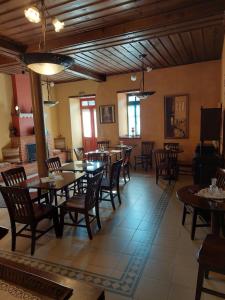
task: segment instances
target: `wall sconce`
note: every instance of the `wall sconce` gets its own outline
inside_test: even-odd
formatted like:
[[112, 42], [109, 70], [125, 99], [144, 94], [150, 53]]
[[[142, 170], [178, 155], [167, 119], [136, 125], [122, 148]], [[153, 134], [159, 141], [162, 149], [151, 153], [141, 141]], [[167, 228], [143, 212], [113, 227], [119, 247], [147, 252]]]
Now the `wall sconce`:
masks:
[[19, 106], [15, 106], [15, 113], [18, 117], [20, 113], [20, 109]]
[[131, 81], [136, 81], [137, 77], [136, 78], [136, 74], [132, 74], [131, 77]]

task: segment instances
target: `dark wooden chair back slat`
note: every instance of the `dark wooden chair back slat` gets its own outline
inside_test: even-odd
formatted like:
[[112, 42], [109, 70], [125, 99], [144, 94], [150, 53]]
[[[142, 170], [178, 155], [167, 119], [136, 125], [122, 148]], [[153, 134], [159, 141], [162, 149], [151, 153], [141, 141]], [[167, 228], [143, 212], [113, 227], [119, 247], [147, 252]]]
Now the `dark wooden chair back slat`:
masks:
[[80, 148], [74, 148], [74, 152], [77, 160], [84, 160], [85, 156], [84, 152], [84, 148], [82, 147], [78, 147]]
[[168, 152], [166, 150], [162, 149], [158, 149], [154, 151], [155, 162], [156, 168], [159, 168], [161, 164], [166, 162]]
[[45, 161], [46, 163], [47, 168], [50, 172], [54, 171], [58, 171], [58, 170], [61, 166], [61, 162], [59, 157], [54, 157], [50, 158]]
[[217, 181], [217, 185], [220, 189], [221, 188], [225, 189], [225, 169], [221, 169], [221, 168], [217, 170], [216, 175]]
[[123, 163], [123, 165], [129, 164], [130, 162], [131, 155], [132, 151], [132, 147], [128, 147], [130, 148], [126, 148], [124, 152]]
[[27, 178], [24, 167], [19, 167], [15, 168], [2, 172], [2, 177], [6, 186], [12, 186], [17, 184], [27, 179]]
[[103, 141], [98, 141], [97, 144], [97, 148], [100, 149], [103, 147], [106, 149], [110, 148], [109, 147], [110, 141], [109, 140], [105, 140]]
[[120, 173], [123, 161], [122, 159], [120, 160], [119, 160], [113, 163], [111, 167], [110, 178], [110, 187], [112, 188], [118, 186], [119, 184]]
[[178, 151], [179, 149], [179, 143], [164, 143], [164, 149], [167, 150]]
[[154, 146], [154, 142], [148, 141], [143, 141], [141, 145], [141, 154], [144, 155], [151, 155], [152, 153], [153, 148]]
[[28, 189], [16, 187], [0, 187], [1, 192], [6, 204], [10, 217], [10, 219], [12, 219], [17, 222], [24, 223], [22, 224], [29, 223], [34, 218], [34, 214], [32, 202]]
[[99, 199], [99, 194], [103, 172], [101, 172], [92, 177], [89, 177], [88, 179], [87, 186], [87, 190], [85, 198], [85, 209], [88, 210], [89, 210], [95, 206]]

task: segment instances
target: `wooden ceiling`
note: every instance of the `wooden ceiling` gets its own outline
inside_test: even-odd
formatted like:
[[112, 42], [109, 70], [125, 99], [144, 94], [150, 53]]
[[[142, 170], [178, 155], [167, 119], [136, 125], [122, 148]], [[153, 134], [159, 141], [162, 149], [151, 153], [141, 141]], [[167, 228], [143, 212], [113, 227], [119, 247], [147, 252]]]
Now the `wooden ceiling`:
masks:
[[[225, 0], [72, 0], [46, 0], [45, 4], [49, 14], [47, 21], [47, 46], [50, 51], [71, 55], [75, 60], [75, 65], [68, 70], [50, 78], [50, 80], [57, 82], [76, 80], [83, 78], [101, 81], [108, 75], [132, 72], [140, 70], [141, 62], [139, 55], [143, 53], [147, 54], [145, 64], [155, 69], [210, 60], [220, 59], [222, 50], [224, 34], [224, 18]], [[38, 51], [41, 35], [41, 25], [28, 22], [24, 15], [24, 8], [33, 4], [39, 5], [40, 1], [18, 0], [0, 0], [0, 72], [11, 74], [21, 72], [26, 69], [19, 60], [20, 53], [27, 51]], [[59, 33], [54, 32], [50, 19], [55, 16], [66, 24], [63, 31]]]

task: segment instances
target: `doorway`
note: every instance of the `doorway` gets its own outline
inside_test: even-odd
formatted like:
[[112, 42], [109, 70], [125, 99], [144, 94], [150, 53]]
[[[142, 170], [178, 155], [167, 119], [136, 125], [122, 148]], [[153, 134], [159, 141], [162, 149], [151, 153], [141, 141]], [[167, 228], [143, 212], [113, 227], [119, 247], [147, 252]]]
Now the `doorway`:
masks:
[[93, 96], [89, 97], [84, 97], [80, 98], [81, 115], [82, 125], [82, 133], [83, 145], [85, 152], [93, 150], [95, 150], [97, 146], [97, 126], [96, 105], [95, 98], [96, 97]]

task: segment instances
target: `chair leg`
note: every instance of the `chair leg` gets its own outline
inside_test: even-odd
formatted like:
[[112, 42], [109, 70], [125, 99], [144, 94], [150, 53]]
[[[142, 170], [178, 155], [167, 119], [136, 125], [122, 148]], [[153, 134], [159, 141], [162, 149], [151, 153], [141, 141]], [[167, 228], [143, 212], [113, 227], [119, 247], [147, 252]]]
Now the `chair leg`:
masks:
[[64, 236], [63, 235], [64, 225], [64, 217], [65, 213], [63, 209], [61, 207], [60, 212], [60, 237]]
[[136, 165], [137, 161], [136, 163], [136, 157], [134, 157], [135, 162], [134, 167], [135, 172], [136, 170]]
[[90, 240], [91, 239], [92, 241], [92, 237], [91, 226], [90, 225], [88, 212], [86, 212], [85, 215], [85, 219], [88, 235]]
[[101, 225], [99, 212], [99, 208], [98, 203], [95, 207], [96, 215], [97, 224], [99, 229], [101, 229]]
[[156, 172], [156, 184], [158, 184], [158, 180], [159, 176], [157, 170]]
[[185, 223], [185, 222], [187, 211], [186, 205], [184, 204], [183, 212], [182, 221], [182, 225], [186, 224]]
[[117, 187], [117, 194], [120, 205], [122, 203], [121, 200], [120, 192], [119, 185]]
[[191, 240], [194, 240], [196, 227], [197, 215], [197, 211], [198, 210], [194, 209], [193, 214], [192, 223], [191, 236]]
[[204, 269], [200, 264], [199, 266], [198, 273], [197, 284], [196, 289], [195, 300], [200, 300], [201, 296], [201, 291], [203, 283], [204, 277]]
[[206, 270], [205, 273], [205, 279], [209, 279], [209, 270]]
[[31, 245], [31, 255], [33, 255], [35, 250], [36, 235], [36, 225], [31, 225], [31, 231], [32, 235], [31, 240], [32, 238]]
[[130, 181], [130, 166], [128, 164], [127, 169], [127, 173], [129, 181]]
[[61, 236], [60, 231], [60, 226], [58, 216], [57, 207], [53, 212], [53, 221], [55, 233], [56, 237], [60, 237]]
[[110, 191], [110, 198], [112, 205], [114, 211], [115, 209], [115, 205], [112, 191]]
[[12, 251], [15, 251], [16, 245], [16, 227], [14, 223], [13, 225], [11, 225], [12, 240]]
[[126, 178], [125, 167], [123, 167], [123, 176], [125, 184], [126, 184]]

